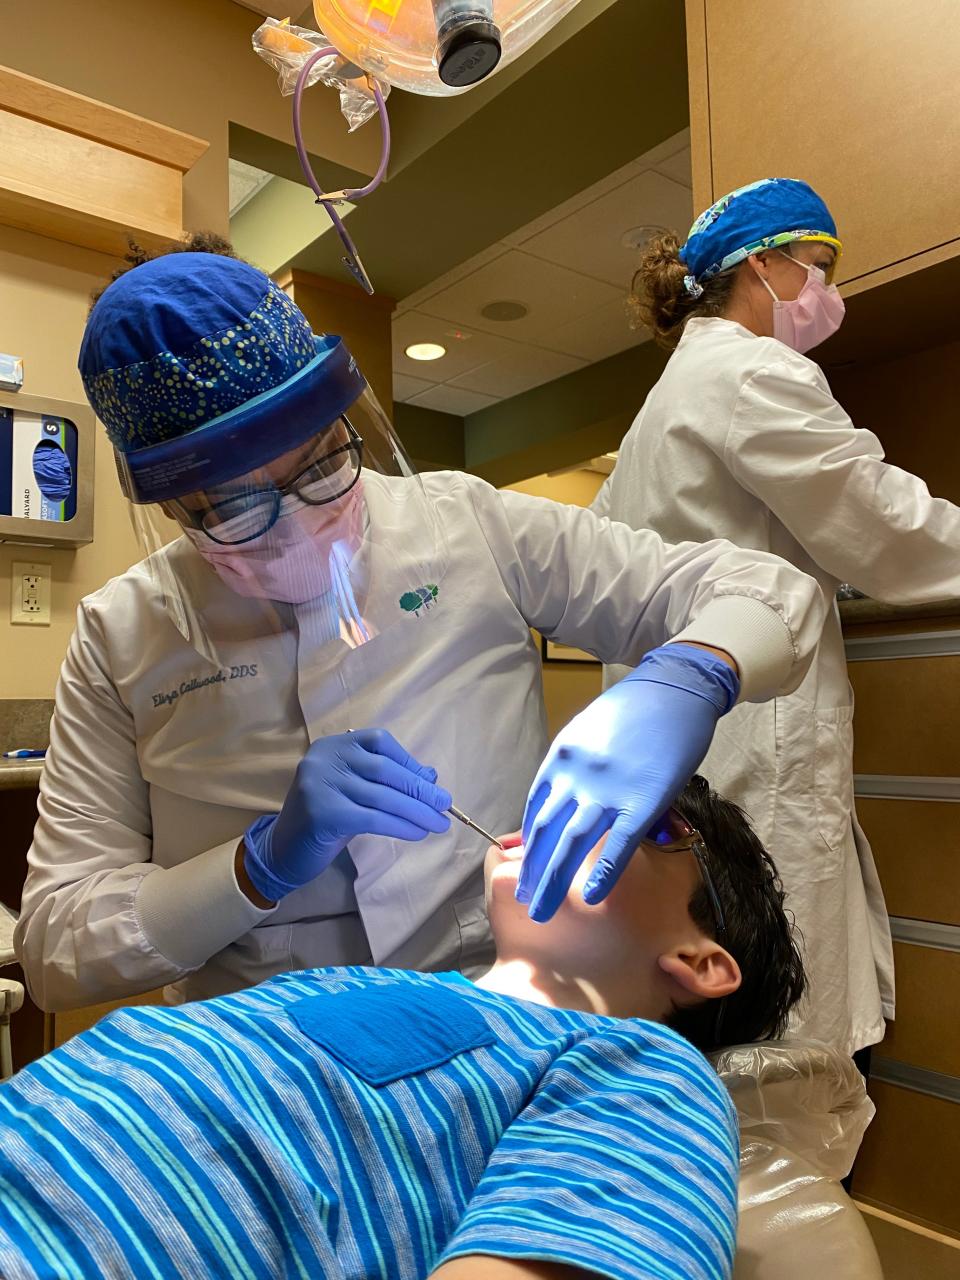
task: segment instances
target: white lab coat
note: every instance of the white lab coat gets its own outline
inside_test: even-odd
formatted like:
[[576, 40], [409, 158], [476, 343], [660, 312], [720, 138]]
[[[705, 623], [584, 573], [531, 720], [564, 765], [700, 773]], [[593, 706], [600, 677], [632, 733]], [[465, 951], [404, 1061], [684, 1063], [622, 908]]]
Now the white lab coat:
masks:
[[848, 581], [875, 599], [904, 604], [960, 595], [960, 509], [931, 496], [921, 480], [883, 461], [883, 449], [873, 433], [855, 429], [814, 362], [771, 338], [760, 338], [730, 320], [694, 318], [621, 446], [618, 462], [593, 508], [611, 518], [654, 529], [669, 541], [725, 537], [740, 546], [774, 552], [817, 578], [831, 605], [818, 655], [798, 691], [762, 705], [739, 706], [721, 721], [702, 771], [717, 788], [744, 808], [779, 867], [805, 946], [810, 992], [797, 1021], [801, 1032], [852, 1051], [881, 1039], [895, 1003], [889, 922], [869, 845], [855, 818], [852, 782], [852, 699], [835, 596], [838, 583]]
[[[530, 783], [547, 747], [540, 664], [529, 626], [607, 659], [637, 663], [645, 651], [676, 634], [724, 647], [741, 665], [743, 697], [769, 697], [800, 682], [822, 625], [823, 601], [815, 582], [784, 563], [718, 543], [667, 548], [656, 535], [609, 523], [584, 510], [494, 489], [470, 475], [436, 472], [423, 478], [447, 558], [427, 580], [439, 590], [420, 614], [402, 611], [399, 596], [425, 583], [400, 581], [388, 546], [371, 552], [370, 580], [381, 633], [358, 648], [310, 643], [310, 606], [292, 608], [297, 625], [282, 635], [236, 644], [218, 678], [173, 627], [142, 564], [83, 601], [60, 680], [16, 945], [34, 997], [45, 1009], [62, 1009], [176, 983], [183, 998], [200, 998], [255, 983], [280, 971], [319, 965], [372, 963], [411, 968], [475, 970], [490, 958], [491, 944], [483, 907], [483, 839], [459, 824], [418, 844], [361, 836], [324, 873], [265, 912], [241, 894], [232, 869], [241, 832], [257, 815], [278, 811], [309, 742], [350, 728], [385, 727], [419, 760], [433, 765], [459, 805], [494, 833], [518, 827]], [[242, 619], [250, 604], [227, 590], [183, 538], [165, 553], [183, 576], [201, 574], [210, 609]], [[374, 523], [385, 482], [371, 475], [364, 488]]]

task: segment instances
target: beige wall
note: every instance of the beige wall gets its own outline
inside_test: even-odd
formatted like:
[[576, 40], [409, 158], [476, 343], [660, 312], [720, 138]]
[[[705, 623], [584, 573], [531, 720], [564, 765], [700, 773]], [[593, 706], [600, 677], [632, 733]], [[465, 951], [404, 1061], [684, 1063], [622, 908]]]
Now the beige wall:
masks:
[[597, 472], [586, 470], [574, 470], [552, 475], [541, 475], [507, 486], [510, 490], [535, 496], [546, 497], [559, 502], [585, 507], [591, 504], [606, 477]]
[[[249, 44], [259, 16], [225, 0], [168, 0], [160, 6], [143, 0], [101, 0], [81, 6], [70, 0], [51, 0], [43, 6], [43, 31], [37, 25], [37, 5], [26, 0], [13, 0], [4, 6], [4, 33], [0, 61], [19, 70], [209, 140], [210, 148], [184, 180], [184, 226], [228, 231], [228, 148], [229, 121], [288, 142], [290, 135], [290, 102], [279, 94], [274, 73], [256, 58]], [[51, 697], [72, 628], [78, 601], [139, 558], [106, 438], [97, 426], [94, 543], [76, 551], [0, 546], [0, 697]], [[76, 362], [91, 290], [115, 265], [106, 257], [62, 243], [0, 226], [0, 350], [25, 357], [25, 392], [68, 400], [83, 400]], [[308, 144], [313, 152], [370, 173], [380, 144], [374, 134], [347, 135], [335, 94], [316, 94], [305, 117]], [[51, 627], [13, 627], [10, 623], [10, 563], [15, 560], [35, 560], [53, 565]]]
[[[550, 739], [575, 715], [593, 700], [601, 690], [601, 665], [583, 666], [574, 664], [546, 663], [544, 667], [544, 693]], [[604, 478], [601, 474], [584, 470], [579, 470], [556, 475], [542, 475], [506, 487], [514, 491], [548, 498], [573, 505], [590, 506]]]
[[[98, 425], [96, 451], [94, 543], [74, 550], [0, 544], [0, 697], [51, 698], [61, 662], [73, 627], [78, 600], [139, 559], [125, 501], [121, 497], [112, 456]], [[0, 226], [0, 350], [24, 357], [24, 392], [71, 401], [85, 401], [76, 363], [91, 290], [113, 266], [111, 260], [94, 253]], [[53, 582], [50, 627], [14, 626], [10, 623], [10, 564], [17, 559], [52, 564]]]

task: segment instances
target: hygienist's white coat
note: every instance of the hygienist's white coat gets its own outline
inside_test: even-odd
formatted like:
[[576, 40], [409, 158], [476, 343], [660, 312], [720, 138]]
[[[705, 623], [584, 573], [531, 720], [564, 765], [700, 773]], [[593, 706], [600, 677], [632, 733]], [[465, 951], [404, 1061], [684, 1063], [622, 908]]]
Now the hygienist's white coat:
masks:
[[815, 662], [797, 692], [760, 705], [741, 705], [721, 721], [702, 771], [716, 788], [745, 808], [782, 874], [791, 908], [804, 937], [810, 990], [799, 1020], [803, 1033], [851, 1051], [881, 1039], [894, 1002], [892, 950], [888, 920], [869, 844], [856, 820], [852, 790], [852, 699], [835, 596], [840, 581], [848, 581], [873, 598], [903, 604], [960, 596], [960, 509], [931, 496], [921, 480], [883, 461], [883, 449], [873, 433], [855, 429], [814, 362], [771, 338], [760, 338], [731, 320], [694, 318], [621, 446], [618, 462], [593, 508], [615, 520], [655, 529], [667, 540], [726, 538], [740, 546], [774, 552], [816, 577], [832, 606]]
[[[312, 740], [350, 728], [385, 727], [422, 762], [434, 764], [458, 804], [492, 832], [514, 829], [547, 744], [539, 657], [528, 627], [611, 660], [638, 662], [645, 651], [678, 634], [728, 649], [742, 668], [742, 696], [765, 698], [800, 682], [822, 624], [824, 605], [815, 582], [781, 561], [717, 543], [667, 548], [656, 535], [609, 523], [584, 510], [494, 489], [469, 475], [435, 473], [424, 478], [427, 495], [446, 534], [449, 567], [431, 576], [437, 598], [418, 615], [401, 610], [399, 596], [426, 583], [400, 581], [388, 559], [372, 567], [382, 632], [360, 648], [310, 643], [311, 608], [295, 608], [296, 625], [282, 635], [238, 645], [219, 675], [188, 646], [166, 616], [144, 567], [136, 567], [84, 601], [60, 680], [16, 945], [34, 997], [43, 1007], [63, 1009], [180, 981], [190, 999], [234, 989], [291, 968], [369, 962], [414, 968], [475, 968], [491, 956], [482, 898], [483, 840], [460, 825], [417, 844], [367, 837], [356, 839], [328, 871], [266, 912], [245, 899], [235, 882], [232, 859], [243, 830], [259, 814], [279, 810], [298, 763]], [[227, 590], [183, 538], [168, 553], [185, 575], [201, 573], [211, 608], [235, 610], [239, 622], [250, 605]], [[375, 522], [385, 482], [369, 477], [364, 492]]]

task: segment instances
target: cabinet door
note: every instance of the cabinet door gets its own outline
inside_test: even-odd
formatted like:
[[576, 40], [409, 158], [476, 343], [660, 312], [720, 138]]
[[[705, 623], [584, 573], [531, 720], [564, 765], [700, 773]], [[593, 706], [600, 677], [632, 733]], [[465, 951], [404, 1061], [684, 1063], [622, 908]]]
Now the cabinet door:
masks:
[[847, 0], [817, 9], [782, 0], [687, 0], [691, 82], [691, 126], [699, 162], [695, 164], [695, 201], [699, 209], [733, 188], [767, 175], [804, 178], [822, 194], [835, 216], [845, 249], [837, 279], [849, 282], [954, 241], [960, 252], [960, 9], [957, 0], [926, 0], [916, 5], [897, 0]]

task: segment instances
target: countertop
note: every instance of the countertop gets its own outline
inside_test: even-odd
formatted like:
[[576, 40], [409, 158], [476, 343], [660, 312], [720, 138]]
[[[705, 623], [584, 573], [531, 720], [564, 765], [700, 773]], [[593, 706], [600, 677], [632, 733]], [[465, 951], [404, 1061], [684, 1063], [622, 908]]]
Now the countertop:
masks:
[[839, 600], [839, 611], [842, 624], [846, 627], [863, 623], [920, 620], [955, 616], [960, 617], [960, 599], [949, 599], [927, 604], [902, 606], [886, 604], [870, 598]]
[[42, 771], [44, 761], [40, 759], [0, 759], [0, 791], [22, 788], [34, 788], [38, 786]]
[[[53, 699], [37, 699], [0, 698], [0, 751], [27, 748], [43, 749], [49, 746], [49, 728], [54, 706]], [[0, 758], [0, 790], [32, 789], [37, 787], [42, 771], [43, 759], [4, 759]]]

